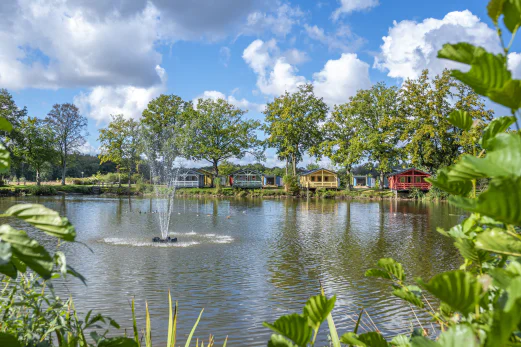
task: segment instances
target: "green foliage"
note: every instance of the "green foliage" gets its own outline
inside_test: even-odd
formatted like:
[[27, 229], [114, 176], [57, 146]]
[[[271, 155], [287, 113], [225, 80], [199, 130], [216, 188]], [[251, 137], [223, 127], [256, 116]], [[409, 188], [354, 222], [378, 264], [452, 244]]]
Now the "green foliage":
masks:
[[295, 175], [285, 175], [283, 178], [283, 182], [286, 192], [294, 196], [299, 194], [300, 192], [300, 186], [299, 177]]

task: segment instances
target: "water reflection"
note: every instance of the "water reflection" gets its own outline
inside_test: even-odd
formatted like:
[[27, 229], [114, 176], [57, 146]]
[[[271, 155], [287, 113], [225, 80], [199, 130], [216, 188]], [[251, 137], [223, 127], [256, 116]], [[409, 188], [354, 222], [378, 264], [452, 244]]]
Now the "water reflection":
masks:
[[[60, 289], [63, 294], [71, 292], [81, 310], [93, 309], [110, 315], [124, 327], [131, 328], [128, 299], [135, 295], [139, 312], [143, 313], [145, 299], [149, 302], [154, 330], [158, 345], [166, 339], [168, 309], [166, 296], [169, 288], [180, 305], [180, 333], [185, 336], [203, 306], [206, 310], [196, 336], [207, 337], [210, 332], [221, 342], [227, 334], [234, 345], [264, 346], [270, 334], [262, 325], [263, 320], [272, 321], [282, 313], [300, 311], [308, 297], [317, 293], [321, 281], [329, 295], [337, 294], [337, 307], [333, 313], [340, 332], [354, 327], [351, 318], [364, 306], [378, 327], [386, 334], [394, 334], [409, 328], [412, 319], [409, 307], [390, 296], [390, 288], [379, 280], [364, 278], [364, 272], [383, 257], [392, 257], [403, 263], [410, 278], [417, 276], [428, 278], [437, 272], [455, 268], [459, 262], [457, 252], [449, 241], [435, 231], [438, 226], [447, 228], [459, 222], [459, 213], [447, 204], [427, 204], [415, 202], [391, 201], [354, 202], [310, 199], [306, 200], [216, 199], [175, 199], [170, 231], [184, 247], [134, 247], [138, 242], [146, 242], [160, 233], [153, 199], [104, 198], [68, 196], [52, 198], [22, 198], [18, 202], [40, 202], [64, 214], [77, 226], [78, 240], [87, 244], [94, 252], [78, 243], [65, 246], [68, 262], [88, 279], [88, 287], [73, 279]], [[16, 199], [1, 199], [0, 206], [2, 210], [15, 203]], [[125, 241], [118, 244], [103, 242], [108, 239]], [[49, 242], [48, 238], [37, 233], [43, 243]]]

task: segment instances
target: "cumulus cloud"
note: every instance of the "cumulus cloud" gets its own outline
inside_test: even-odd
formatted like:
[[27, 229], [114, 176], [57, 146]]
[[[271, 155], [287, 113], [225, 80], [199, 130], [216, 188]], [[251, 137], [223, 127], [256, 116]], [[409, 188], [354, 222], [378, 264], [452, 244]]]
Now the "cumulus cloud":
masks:
[[284, 37], [291, 32], [293, 26], [298, 23], [300, 18], [303, 16], [303, 12], [297, 7], [292, 7], [289, 5], [284, 3], [279, 5], [274, 13], [268, 13], [259, 11], [255, 11], [249, 14], [247, 20], [246, 28], [244, 29], [244, 33], [258, 33], [266, 31], [272, 32], [275, 35]]
[[355, 11], [367, 10], [379, 5], [379, 0], [340, 0], [340, 7], [336, 10], [334, 12], [332, 16], [335, 21], [343, 14], [348, 14]]
[[196, 104], [198, 99], [210, 99], [215, 100], [222, 99], [227, 101], [231, 104], [243, 110], [262, 112], [266, 106], [264, 104], [260, 104], [248, 101], [245, 98], [239, 99], [236, 98], [232, 95], [227, 96], [223, 93], [218, 91], [212, 90], [214, 91], [206, 91], [194, 99], [194, 104]]
[[79, 148], [79, 152], [83, 154], [94, 155], [100, 154], [99, 153], [100, 151], [98, 147], [94, 147], [91, 143], [87, 141]]
[[280, 56], [276, 41], [272, 40], [265, 42], [261, 40], [255, 40], [243, 51], [243, 58], [257, 76], [257, 87], [261, 93], [270, 96], [278, 96], [286, 92], [295, 92], [300, 84], [313, 83], [317, 95], [324, 98], [325, 102], [331, 107], [335, 104], [347, 102], [349, 97], [355, 94], [357, 90], [370, 87], [369, 70], [369, 65], [358, 58], [356, 54], [345, 53], [338, 59], [332, 59], [326, 62], [323, 69], [312, 76], [312, 81], [308, 81], [304, 76], [298, 75], [298, 70], [294, 65], [290, 64], [284, 56]]
[[110, 115], [122, 114], [127, 118], [139, 118], [150, 101], [166, 91], [166, 86], [167, 76], [165, 70], [156, 65], [156, 71], [162, 83], [149, 87], [138, 87], [130, 85], [108, 86], [98, 86], [91, 89], [87, 92], [83, 92], [74, 97], [73, 101], [79, 108], [82, 113], [95, 120], [99, 124], [105, 121], [110, 121]]
[[321, 28], [316, 25], [311, 26], [307, 24], [304, 24], [304, 28], [308, 36], [313, 40], [317, 41], [326, 46], [327, 46], [330, 51], [352, 52], [357, 50], [365, 43], [364, 39], [352, 33], [348, 25], [344, 25], [340, 26], [335, 33], [326, 33], [323, 28]]
[[359, 60], [356, 54], [348, 53], [342, 55], [338, 60], [329, 60], [321, 71], [313, 74], [315, 92], [318, 97], [323, 97], [325, 102], [329, 105], [340, 104], [347, 102], [349, 97], [355, 94], [360, 89], [366, 89], [371, 87], [371, 83], [369, 77], [369, 65], [363, 61]]
[[421, 22], [405, 20], [400, 22], [395, 22], [389, 30], [388, 36], [383, 37], [383, 43], [380, 54], [375, 58], [374, 67], [387, 72], [390, 77], [403, 79], [410, 78], [417, 78], [424, 69], [428, 68], [432, 74], [437, 74], [446, 68], [462, 68], [461, 64], [437, 58], [437, 52], [446, 43], [468, 42], [494, 52], [500, 52], [501, 48], [495, 31], [469, 11], [465, 10], [460, 12], [450, 12], [442, 19], [428, 18]]

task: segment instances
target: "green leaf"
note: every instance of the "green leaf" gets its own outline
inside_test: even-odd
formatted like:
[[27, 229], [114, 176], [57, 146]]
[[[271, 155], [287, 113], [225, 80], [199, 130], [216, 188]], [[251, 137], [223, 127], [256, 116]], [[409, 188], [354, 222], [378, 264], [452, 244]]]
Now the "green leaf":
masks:
[[521, 225], [521, 214], [518, 207], [521, 206], [521, 176], [516, 179], [510, 179], [504, 178], [491, 180], [489, 184], [489, 188], [476, 199], [465, 198], [458, 196], [452, 196], [448, 199], [452, 204], [471, 212], [474, 212], [489, 216], [497, 220], [508, 224]]
[[511, 109], [518, 110], [521, 106], [521, 80], [508, 80], [502, 88], [498, 89], [489, 90], [487, 95], [491, 100], [495, 102]]
[[503, 9], [503, 4], [505, 0], [490, 0], [488, 6], [487, 4], [487, 9], [489, 17], [490, 17], [495, 25], [499, 24], [498, 23], [499, 17], [501, 16]]
[[11, 262], [20, 273], [25, 273], [27, 270], [27, 265], [21, 261], [13, 254], [12, 259], [11, 257]]
[[10, 277], [14, 279], [17, 277], [17, 269], [12, 262], [9, 262], [9, 263], [1, 265], [0, 266], [0, 273], [1, 273]]
[[366, 347], [367, 345], [362, 341], [358, 339], [358, 335], [352, 332], [347, 332], [349, 333], [345, 333], [340, 339], [340, 343], [341, 341], [342, 343], [354, 346]]
[[511, 33], [515, 32], [521, 23], [521, 2], [518, 0], [506, 0], [503, 2], [503, 6], [502, 13], [505, 15], [503, 20], [505, 25]]
[[312, 330], [308, 323], [308, 318], [301, 315], [295, 313], [295, 314], [288, 315], [282, 316], [276, 320], [272, 325], [266, 322], [263, 323], [264, 326], [271, 329], [276, 332], [289, 339], [299, 346], [305, 346], [311, 340]]
[[370, 269], [365, 272], [365, 276], [368, 277], [378, 277], [386, 279], [392, 279], [391, 275], [386, 271], [379, 269]]
[[[186, 342], [185, 347], [189, 347], [190, 345], [191, 340], [196, 329], [198, 325], [204, 310], [204, 308], [203, 308], [200, 313], [197, 320], [192, 328], [190, 333], [188, 337]], [[146, 319], [149, 320], [149, 318]], [[149, 325], [150, 327], [150, 324]], [[151, 343], [150, 344], [151, 346]]]
[[459, 181], [450, 181], [448, 175], [449, 170], [446, 168], [438, 170], [437, 174], [435, 178], [426, 178], [425, 181], [430, 182], [434, 186], [451, 194], [458, 195], [467, 195], [472, 189], [472, 185], [471, 181], [457, 180]]
[[[487, 338], [485, 345], [487, 347], [498, 347], [508, 345], [509, 340], [513, 333], [518, 330], [517, 328], [521, 321], [521, 277], [518, 277], [513, 280], [504, 294], [507, 298], [505, 303], [503, 299], [496, 303], [493, 312], [493, 320]], [[504, 307], [497, 307], [502, 305], [504, 302]]]
[[316, 331], [320, 326], [327, 318], [330, 313], [334, 307], [336, 299], [334, 295], [329, 301], [325, 296], [321, 295], [317, 295], [310, 298], [307, 302], [304, 308], [303, 312], [304, 316], [308, 318], [308, 324]]
[[449, 115], [448, 119], [449, 123], [456, 127], [466, 131], [470, 130], [473, 124], [473, 120], [471, 115], [466, 111], [460, 110], [453, 110]]
[[479, 234], [476, 239], [476, 247], [480, 249], [500, 254], [516, 256], [517, 257], [521, 257], [521, 240], [509, 234], [502, 229], [498, 228], [494, 228], [485, 231]]
[[438, 58], [447, 59], [466, 64], [470, 65], [473, 60], [475, 55], [479, 52], [484, 51], [484, 49], [480, 47], [476, 47], [468, 43], [464, 42], [461, 42], [456, 44], [444, 44], [442, 48], [438, 53]]
[[12, 125], [6, 118], [2, 117], [0, 117], [0, 130], [3, 131], [9, 132], [12, 131]]
[[478, 303], [481, 295], [482, 289], [481, 284], [469, 273], [458, 270], [441, 273], [435, 276], [427, 283], [417, 278], [417, 282], [441, 301], [447, 304], [455, 310], [465, 314], [467, 314], [474, 311], [475, 307]]
[[398, 279], [402, 281], [406, 280], [405, 279], [405, 274], [403, 270], [402, 264], [395, 261], [394, 259], [390, 258], [383, 258], [378, 261], [377, 265], [396, 277]]
[[21, 346], [16, 336], [8, 334], [9, 333], [0, 332], [0, 346], [13, 347], [19, 347]]
[[2, 225], [0, 228], [0, 236], [1, 240], [11, 244], [13, 255], [16, 257], [39, 275], [45, 279], [49, 279], [53, 268], [53, 259], [45, 249], [44, 247], [39, 244], [36, 240], [29, 238], [25, 232], [17, 230], [8, 225]]
[[125, 337], [113, 337], [115, 338], [103, 339], [100, 343], [99, 341], [98, 347], [137, 347], [138, 345], [133, 339]]
[[439, 344], [445, 347], [459, 347], [463, 346], [468, 347], [477, 347], [480, 345], [477, 338], [472, 329], [469, 325], [463, 324], [459, 324], [451, 327], [448, 330], [441, 334], [438, 340]]
[[4, 146], [0, 144], [0, 172], [7, 172], [10, 166], [10, 156], [9, 151], [6, 150]]
[[12, 253], [11, 246], [9, 243], [1, 242], [0, 240], [0, 265], [4, 265], [9, 263], [11, 261]]
[[478, 253], [478, 251], [475, 247], [474, 242], [467, 238], [462, 238], [457, 240], [454, 244], [464, 258], [472, 261], [473, 262], [478, 262], [480, 261], [480, 257]]
[[411, 338], [411, 343], [412, 347], [438, 347], [442, 346], [440, 344], [425, 337], [421, 336], [415, 336]]
[[272, 334], [270, 339], [268, 342], [268, 347], [295, 347], [295, 345], [282, 336], [281, 335], [273, 334]]
[[491, 141], [495, 136], [506, 131], [511, 125], [515, 123], [516, 118], [512, 116], [507, 116], [503, 117], [497, 118], [490, 122], [484, 130], [482, 137], [480, 141], [482, 148], [489, 149]]
[[36, 204], [18, 204], [8, 209], [5, 213], [5, 215], [19, 218], [23, 220], [37, 228], [42, 230], [48, 234], [68, 241], [74, 241], [76, 233], [74, 228], [67, 218], [62, 217], [56, 212], [42, 205]]
[[375, 347], [386, 347], [390, 345], [388, 343], [379, 332], [368, 332], [358, 335], [358, 340], [363, 342], [364, 343], [368, 346]]
[[392, 294], [416, 306], [420, 308], [424, 308], [424, 303], [422, 302], [420, 298], [410, 291], [407, 291], [403, 289], [395, 289]]
[[411, 345], [410, 338], [404, 335], [396, 335], [391, 341], [391, 345], [397, 347], [411, 347]]

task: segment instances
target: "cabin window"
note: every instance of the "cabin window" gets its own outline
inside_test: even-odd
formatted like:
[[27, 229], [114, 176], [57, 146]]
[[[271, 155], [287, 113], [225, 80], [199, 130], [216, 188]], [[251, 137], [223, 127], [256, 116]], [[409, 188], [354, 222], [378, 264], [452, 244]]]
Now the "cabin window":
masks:
[[405, 183], [405, 177], [400, 177], [400, 183]]
[[322, 177], [320, 176], [318, 176], [317, 179], [318, 182], [322, 182]]
[[255, 176], [251, 176], [251, 180], [254, 181], [256, 181], [256, 176], [254, 175]]
[[326, 176], [324, 178], [324, 182], [328, 182], [328, 178], [330, 177]]
[[415, 177], [415, 182], [417, 183], [421, 183], [422, 181], [422, 177]]
[[311, 176], [311, 181], [314, 182], [315, 182], [315, 176]]

